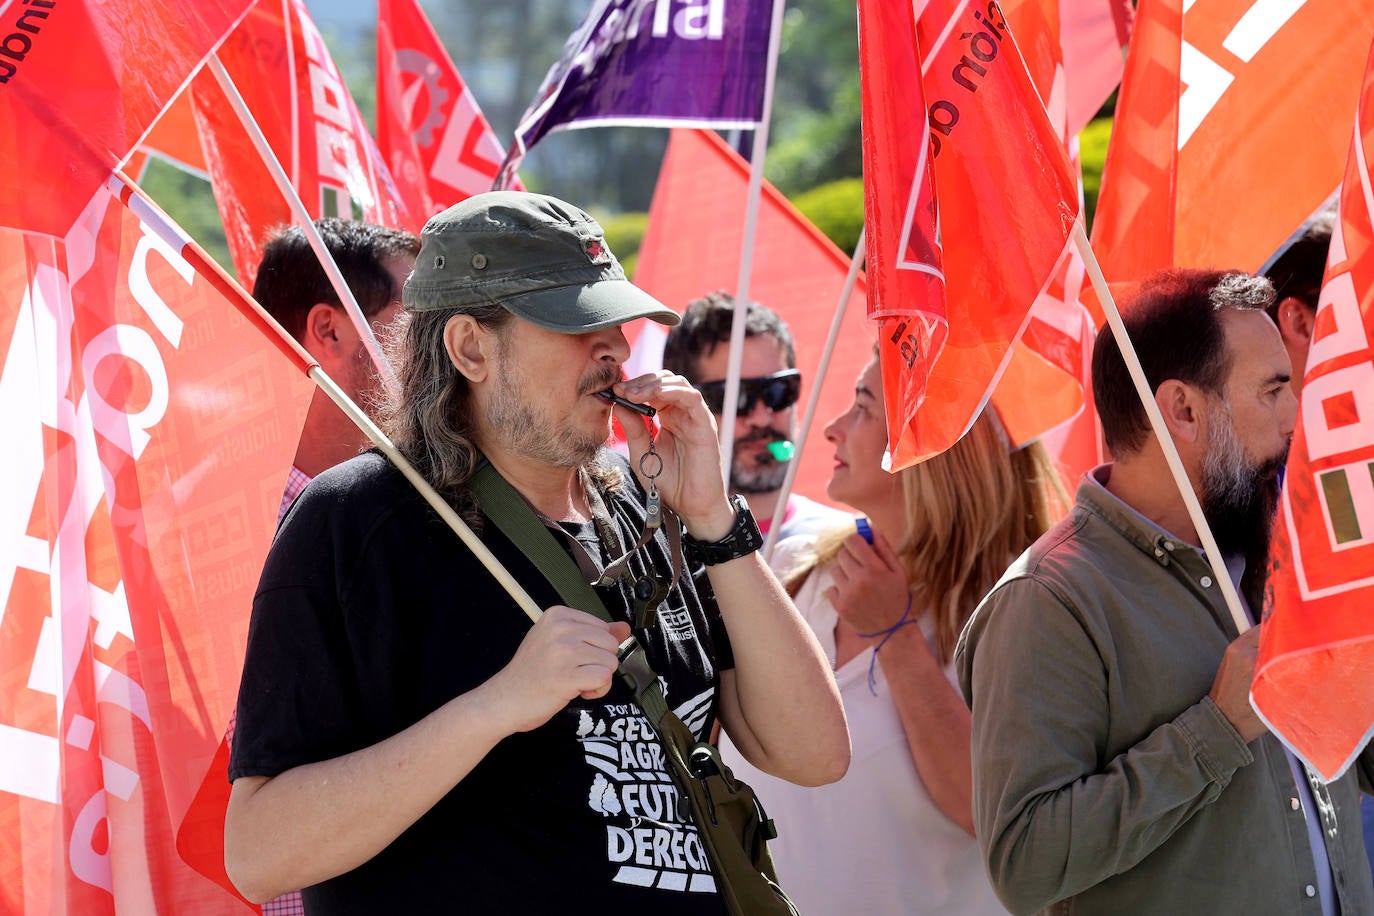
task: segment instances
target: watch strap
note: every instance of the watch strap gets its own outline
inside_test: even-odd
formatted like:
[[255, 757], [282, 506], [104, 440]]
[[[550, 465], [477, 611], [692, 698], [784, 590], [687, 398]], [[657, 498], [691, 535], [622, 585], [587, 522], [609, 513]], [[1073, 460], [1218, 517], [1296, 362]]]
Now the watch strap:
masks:
[[736, 494], [729, 498], [736, 511], [735, 521], [730, 531], [721, 539], [711, 542], [702, 542], [687, 534], [683, 540], [684, 553], [692, 563], [708, 566], [716, 565], [746, 556], [760, 549], [764, 542], [759, 528], [743, 496]]

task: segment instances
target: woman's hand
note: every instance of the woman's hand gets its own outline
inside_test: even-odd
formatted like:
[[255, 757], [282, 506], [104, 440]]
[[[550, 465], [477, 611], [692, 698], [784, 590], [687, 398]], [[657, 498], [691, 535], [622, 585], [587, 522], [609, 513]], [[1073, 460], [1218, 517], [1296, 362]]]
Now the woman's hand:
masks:
[[888, 629], [897, 623], [905, 613], [911, 594], [899, 557], [881, 533], [875, 529], [871, 546], [856, 532], [845, 539], [831, 567], [834, 583], [824, 594], [842, 618], [860, 634], [872, 634]]

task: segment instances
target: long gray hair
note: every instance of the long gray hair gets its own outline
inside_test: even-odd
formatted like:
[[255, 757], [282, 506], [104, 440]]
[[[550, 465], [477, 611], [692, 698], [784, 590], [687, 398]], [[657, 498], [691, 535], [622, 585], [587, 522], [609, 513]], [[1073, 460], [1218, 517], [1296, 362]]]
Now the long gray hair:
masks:
[[[380, 426], [400, 452], [473, 528], [480, 529], [483, 521], [467, 486], [482, 459], [475, 437], [471, 383], [455, 368], [447, 352], [444, 335], [449, 320], [460, 313], [470, 315], [482, 328], [496, 333], [503, 346], [513, 315], [499, 304], [473, 308], [454, 308], [402, 313], [386, 342], [387, 357], [397, 372], [400, 388], [399, 401], [383, 399], [376, 411]], [[584, 469], [603, 490], [617, 489], [624, 481], [619, 470], [603, 449]]]
[[499, 304], [475, 309], [448, 309], [403, 313], [391, 335], [388, 355], [397, 372], [400, 385], [399, 401], [386, 401], [379, 412], [380, 425], [404, 457], [412, 463], [422, 475], [471, 525], [480, 519], [467, 487], [481, 457], [475, 441], [471, 405], [471, 385], [454, 366], [445, 347], [444, 331], [450, 319], [459, 314], [470, 314], [481, 327], [501, 333], [513, 315]]

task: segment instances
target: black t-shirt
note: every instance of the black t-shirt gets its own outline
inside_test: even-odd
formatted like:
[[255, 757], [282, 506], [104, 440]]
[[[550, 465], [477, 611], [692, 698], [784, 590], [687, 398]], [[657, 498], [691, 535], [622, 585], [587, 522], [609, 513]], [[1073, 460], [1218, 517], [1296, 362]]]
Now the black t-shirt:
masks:
[[[454, 697], [477, 687], [507, 664], [531, 623], [480, 564], [383, 456], [365, 454], [316, 477], [285, 518], [267, 560], [254, 602], [229, 777], [266, 776], [371, 746], [416, 722]], [[503, 739], [452, 791], [371, 862], [302, 892], [310, 913], [444, 912], [511, 913], [604, 911], [696, 914], [724, 912], [703, 847], [662, 761], [661, 747], [618, 678], [608, 695], [596, 701], [575, 700], [543, 727]], [[733, 665], [726, 635], [708, 586], [684, 573], [660, 610], [658, 626], [639, 636], [665, 685], [668, 702], [698, 737], [706, 735], [714, 724], [720, 671]], [[554, 590], [494, 524], [486, 524], [481, 538], [541, 607], [562, 603]], [[626, 468], [626, 483], [605, 500], [625, 545], [638, 540], [644, 499]], [[644, 575], [645, 554], [667, 575], [668, 543], [660, 531], [632, 562], [634, 575]], [[599, 591], [612, 614], [628, 620], [626, 589], [614, 585]]]

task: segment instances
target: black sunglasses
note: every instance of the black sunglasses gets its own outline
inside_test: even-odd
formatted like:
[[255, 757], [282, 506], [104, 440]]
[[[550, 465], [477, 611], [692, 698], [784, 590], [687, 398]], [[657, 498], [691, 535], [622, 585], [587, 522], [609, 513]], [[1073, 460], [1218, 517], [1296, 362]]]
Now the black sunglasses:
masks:
[[[758, 399], [771, 411], [778, 412], [793, 406], [798, 401], [801, 384], [801, 372], [796, 369], [788, 369], [768, 376], [741, 379], [737, 411], [738, 415], [743, 416], [752, 412]], [[700, 391], [707, 406], [714, 414], [721, 415], [724, 411], [725, 381], [702, 382], [694, 386]]]

